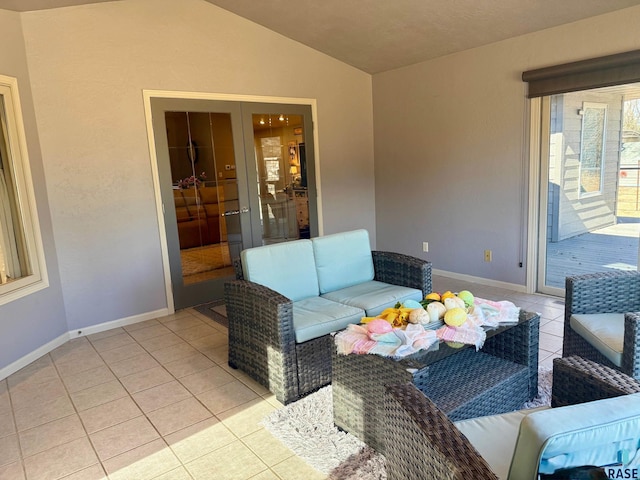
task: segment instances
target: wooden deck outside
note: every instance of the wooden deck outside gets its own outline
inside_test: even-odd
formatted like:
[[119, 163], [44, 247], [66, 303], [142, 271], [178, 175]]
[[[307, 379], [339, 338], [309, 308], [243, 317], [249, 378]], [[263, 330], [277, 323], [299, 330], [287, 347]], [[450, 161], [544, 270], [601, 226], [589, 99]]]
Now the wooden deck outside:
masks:
[[620, 219], [630, 223], [621, 223], [592, 232], [576, 236], [569, 239], [547, 245], [546, 286], [565, 288], [565, 276], [585, 273], [591, 273], [618, 270], [638, 270], [638, 251], [640, 235], [640, 219], [632, 218]]

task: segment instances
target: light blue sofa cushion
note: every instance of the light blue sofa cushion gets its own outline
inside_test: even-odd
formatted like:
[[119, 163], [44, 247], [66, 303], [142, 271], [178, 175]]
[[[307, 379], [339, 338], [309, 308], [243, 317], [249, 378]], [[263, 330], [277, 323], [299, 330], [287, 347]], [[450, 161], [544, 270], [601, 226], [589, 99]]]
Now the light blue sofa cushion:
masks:
[[319, 289], [314, 256], [311, 241], [307, 239], [292, 241], [242, 250], [241, 257], [244, 279], [266, 286], [274, 290], [295, 302], [302, 299], [319, 295]]
[[622, 358], [624, 331], [624, 313], [606, 313], [604, 314], [576, 314], [571, 316], [570, 321], [571, 328], [613, 363], [619, 367], [622, 365]]
[[295, 332], [296, 342], [300, 343], [326, 335], [330, 333], [344, 329], [347, 325], [359, 323], [365, 312], [361, 309], [331, 301], [321, 297], [312, 297], [293, 303], [293, 323]]
[[534, 409], [510, 412], [505, 414], [486, 416], [459, 421], [454, 424], [467, 438], [480, 454], [500, 480], [507, 480], [509, 469], [519, 431], [521, 421], [527, 414], [532, 413]]
[[398, 302], [403, 302], [409, 299], [417, 301], [422, 300], [422, 294], [421, 290], [398, 286], [373, 280], [349, 287], [323, 294], [322, 297], [330, 300], [359, 308], [365, 311], [366, 316], [375, 316], [381, 313], [385, 308], [392, 307]]
[[634, 458], [640, 444], [640, 394], [633, 394], [575, 405], [544, 410], [531, 413], [522, 420], [509, 473], [509, 480], [530, 480], [536, 477], [538, 470], [542, 473], [552, 473], [558, 469], [589, 465], [609, 465], [619, 462], [623, 457]]
[[369, 281], [374, 280], [374, 269], [368, 232], [364, 229], [312, 238], [313, 248], [317, 271], [320, 293], [323, 294]]

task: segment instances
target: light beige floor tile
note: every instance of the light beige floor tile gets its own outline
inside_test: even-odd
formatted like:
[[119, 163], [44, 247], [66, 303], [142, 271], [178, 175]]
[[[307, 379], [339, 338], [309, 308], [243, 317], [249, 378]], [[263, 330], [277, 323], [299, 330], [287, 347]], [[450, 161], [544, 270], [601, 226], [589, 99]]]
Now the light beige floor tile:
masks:
[[241, 439], [267, 466], [272, 466], [281, 462], [295, 454], [281, 442], [265, 429], [263, 428]]
[[159, 350], [170, 347], [174, 345], [183, 344], [184, 340], [173, 332], [169, 331], [169, 333], [155, 337], [139, 340], [139, 344], [146, 350], [149, 352], [153, 352]]
[[69, 393], [74, 393], [89, 388], [105, 383], [116, 380], [116, 378], [111, 371], [106, 365], [102, 365], [102, 366], [73, 375], [63, 377], [63, 381]]
[[545, 352], [544, 357], [542, 354], [540, 355], [539, 366], [544, 367], [551, 369], [553, 368], [553, 359], [561, 357], [561, 355], [557, 353], [550, 354], [547, 352]]
[[16, 434], [13, 434], [0, 438], [0, 465], [7, 465], [19, 461], [20, 457], [20, 451], [19, 447], [18, 438]]
[[7, 379], [9, 390], [30, 384], [38, 384], [47, 382], [59, 378], [58, 374], [48, 354], [26, 366], [11, 375]]
[[99, 457], [102, 461], [116, 456], [150, 442], [160, 437], [146, 417], [137, 417], [135, 418], [91, 434], [90, 438]]
[[91, 340], [91, 342], [98, 353], [100, 353], [117, 348], [120, 348], [125, 346], [130, 345], [135, 343], [135, 341], [124, 329], [122, 333], [105, 338], [97, 340]]
[[11, 412], [11, 405], [10, 401], [8, 388], [6, 379], [2, 379], [4, 380], [0, 380], [0, 414], [7, 414]]
[[186, 342], [182, 341], [181, 343], [151, 352], [152, 356], [163, 365], [198, 353], [198, 351]]
[[174, 377], [164, 368], [160, 366], [149, 369], [126, 376], [120, 378], [120, 382], [122, 383], [129, 393], [134, 393], [154, 387], [174, 380]]
[[180, 467], [180, 463], [171, 450], [162, 439], [157, 439], [153, 441], [135, 448], [103, 462], [108, 475], [110, 480], [149, 480]]
[[157, 322], [156, 324], [149, 326], [145, 328], [137, 329], [129, 332], [130, 335], [138, 342], [154, 338], [172, 333], [168, 328]]
[[235, 377], [230, 374], [220, 367], [215, 365], [214, 367], [180, 378], [180, 382], [193, 394], [195, 395], [226, 384], [235, 381]]
[[149, 319], [151, 320], [147, 320], [140, 322], [134, 323], [123, 327], [125, 331], [129, 332], [130, 333], [134, 331], [138, 330], [157, 325], [160, 325], [160, 322], [156, 319]]
[[560, 337], [543, 332], [540, 332], [540, 337], [539, 342], [540, 349], [551, 352], [556, 352], [562, 350], [562, 337]]
[[122, 398], [79, 412], [80, 417], [88, 433], [92, 433], [124, 422], [143, 415], [142, 412], [131, 398], [131, 397], [127, 396]]
[[12, 434], [16, 433], [16, 428], [12, 412], [8, 412], [10, 413], [0, 414], [0, 438]]
[[0, 466], [0, 479], [5, 480], [23, 480], [25, 479], [23, 467], [21, 462], [16, 462], [6, 465]]
[[95, 341], [99, 340], [113, 336], [119, 335], [125, 332], [124, 328], [118, 327], [86, 336], [91, 341]]
[[242, 438], [263, 428], [260, 423], [264, 418], [276, 409], [271, 404], [259, 397], [249, 402], [217, 414], [217, 417], [237, 436]]
[[151, 412], [147, 414], [148, 418], [160, 433], [164, 436], [183, 429], [213, 416], [208, 409], [203, 406], [197, 399], [191, 397], [186, 399]]
[[308, 464], [301, 458], [297, 456], [292, 456], [282, 462], [271, 467], [281, 480], [298, 480], [302, 478], [306, 480], [322, 480], [327, 478], [328, 476], [316, 470]]
[[24, 463], [27, 479], [32, 480], [57, 479], [80, 471], [98, 463], [98, 460], [92, 447], [88, 439], [84, 437], [65, 444], [61, 445], [24, 459]]
[[54, 363], [64, 363], [70, 361], [76, 361], [82, 358], [90, 352], [95, 353], [95, 351], [93, 347], [86, 337], [80, 337], [69, 340], [49, 353]]
[[213, 348], [229, 344], [228, 343], [228, 335], [220, 332], [217, 332], [214, 334], [203, 337], [190, 340], [188, 341], [191, 345], [199, 350], [206, 348]]
[[67, 390], [59, 377], [51, 380], [37, 384], [25, 384], [15, 387], [10, 390], [10, 395], [12, 404], [19, 408], [34, 408], [55, 398], [67, 395]]
[[24, 408], [14, 410], [17, 431], [21, 431], [68, 416], [76, 412], [71, 401], [67, 396], [62, 396], [42, 404], [34, 408]]
[[154, 478], [153, 480], [192, 480], [191, 476], [184, 467], [181, 466], [164, 474]]
[[180, 337], [187, 341], [190, 341], [207, 336], [213, 335], [219, 332], [210, 326], [205, 324], [200, 324], [186, 329], [180, 330], [176, 332]]
[[78, 411], [81, 411], [127, 396], [127, 393], [119, 381], [115, 380], [110, 382], [105, 383], [71, 394], [71, 398]]
[[36, 454], [49, 449], [87, 436], [80, 419], [76, 413], [69, 416], [20, 432], [19, 437], [22, 454], [25, 457]]
[[183, 331], [194, 327], [206, 325], [201, 320], [197, 318], [192, 315], [180, 318], [174, 321], [164, 322], [163, 324], [172, 331], [177, 332]]
[[98, 368], [105, 365], [104, 360], [95, 351], [91, 354], [88, 353], [83, 356], [82, 361], [74, 361], [64, 362], [56, 364], [57, 369], [63, 379], [72, 376], [73, 376], [86, 371]]
[[96, 464], [84, 469], [79, 471], [63, 478], [59, 480], [109, 480], [103, 468], [100, 464]]
[[561, 321], [553, 320], [545, 323], [545, 324], [540, 326], [540, 332], [542, 332], [561, 337], [563, 336], [564, 323]]
[[176, 455], [183, 463], [187, 463], [206, 454], [237, 441], [237, 438], [215, 417], [210, 418], [164, 437]]
[[273, 472], [270, 470], [266, 470], [250, 478], [249, 480], [280, 480], [278, 476]]
[[215, 414], [222, 412], [251, 401], [257, 398], [257, 394], [240, 382], [235, 381], [207, 391], [197, 395], [198, 399]]
[[149, 354], [145, 352], [145, 353], [120, 361], [110, 364], [110, 368], [117, 377], [121, 377], [129, 375], [151, 368], [159, 366], [159, 363]]
[[165, 368], [173, 375], [177, 378], [180, 378], [215, 366], [217, 365], [204, 355], [200, 353], [196, 353], [196, 354], [171, 362], [164, 364]]
[[240, 381], [259, 395], [266, 395], [270, 392], [268, 389], [250, 377], [244, 372], [240, 370], [235, 370], [236, 375], [234, 376]]
[[144, 349], [140, 345], [136, 343], [129, 344], [119, 347], [105, 351], [100, 354], [106, 363], [109, 365], [146, 353]]
[[248, 479], [268, 469], [262, 461], [241, 442], [237, 441], [205, 455], [185, 465], [190, 474], [194, 477], [194, 480], [211, 480], [213, 477], [217, 480], [241, 480]]
[[219, 365], [226, 365], [228, 362], [228, 344], [227, 344], [216, 347], [206, 347], [199, 350], [208, 357]]
[[193, 317], [193, 316], [190, 309], [183, 309], [185, 310], [180, 310], [176, 312], [173, 314], [169, 315], [159, 318], [158, 319], [159, 322], [164, 324], [170, 322], [180, 319], [186, 318]]
[[176, 380], [133, 394], [132, 397], [142, 410], [147, 413], [191, 397], [191, 393], [179, 383]]

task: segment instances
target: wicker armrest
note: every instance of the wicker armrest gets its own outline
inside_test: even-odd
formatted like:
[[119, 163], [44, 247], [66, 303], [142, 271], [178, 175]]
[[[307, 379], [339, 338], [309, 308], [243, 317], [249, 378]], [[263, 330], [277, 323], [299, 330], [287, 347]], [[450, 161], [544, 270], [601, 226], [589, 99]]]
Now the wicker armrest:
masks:
[[625, 321], [623, 347], [621, 370], [636, 379], [640, 378], [640, 312], [629, 312], [625, 314]]
[[286, 346], [295, 345], [295, 339], [293, 323], [292, 301], [274, 290], [256, 283], [244, 280], [234, 280], [225, 282], [224, 289], [224, 295], [229, 323], [229, 333], [230, 337], [240, 328], [246, 332], [264, 337], [265, 343], [275, 348], [290, 348]]
[[581, 403], [635, 393], [640, 393], [640, 382], [617, 370], [578, 356], [554, 359], [553, 366], [552, 407], [556, 407]]
[[379, 251], [372, 251], [375, 274], [375, 280], [391, 284], [419, 289], [426, 295], [432, 291], [432, 284], [431, 263], [411, 256], [393, 252]]
[[385, 397], [385, 456], [387, 460], [387, 473], [389, 480], [400, 479], [410, 480], [429, 479], [458, 480], [479, 479], [498, 479], [486, 462], [468, 440], [451, 422], [441, 410], [412, 384], [387, 386]]

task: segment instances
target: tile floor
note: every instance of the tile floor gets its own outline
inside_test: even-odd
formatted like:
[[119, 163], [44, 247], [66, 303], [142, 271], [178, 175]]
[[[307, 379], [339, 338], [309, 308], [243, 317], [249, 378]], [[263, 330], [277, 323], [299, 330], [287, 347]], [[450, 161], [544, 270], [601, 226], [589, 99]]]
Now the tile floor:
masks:
[[[188, 309], [169, 316], [72, 340], [0, 382], [0, 480], [45, 479], [85, 480], [108, 479], [115, 480], [310, 479], [325, 478], [284, 446], [259, 425], [260, 420], [281, 405], [267, 390], [241, 373], [227, 367], [227, 331], [193, 309]], [[557, 298], [525, 294], [434, 276], [434, 289], [439, 291], [469, 289], [480, 297], [497, 300], [507, 299], [524, 309], [541, 313], [540, 364], [550, 366], [552, 358], [561, 354], [563, 301]]]

